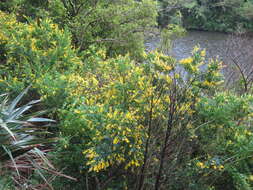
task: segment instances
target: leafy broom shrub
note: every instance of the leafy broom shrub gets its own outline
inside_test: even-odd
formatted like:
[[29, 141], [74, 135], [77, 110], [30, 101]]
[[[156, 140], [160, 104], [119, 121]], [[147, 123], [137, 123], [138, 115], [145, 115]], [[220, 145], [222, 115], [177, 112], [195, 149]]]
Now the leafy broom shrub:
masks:
[[[172, 100], [169, 92], [173, 90], [175, 84], [180, 89], [188, 89], [178, 107], [179, 112], [187, 112], [190, 116], [194, 111], [194, 107], [201, 95], [211, 92], [213, 88], [220, 84], [220, 75], [216, 73], [220, 68], [218, 62], [214, 61], [204, 71], [199, 68], [204, 64], [204, 52], [196, 48], [194, 51], [193, 56], [183, 60], [179, 63], [171, 57], [163, 55], [157, 52], [144, 54], [145, 59], [144, 63], [139, 63], [135, 61], [131, 60], [129, 56], [120, 56], [110, 59], [105, 59], [105, 52], [100, 50], [96, 51], [90, 50], [88, 58], [84, 62], [85, 66], [82, 72], [78, 73], [61, 75], [60, 79], [65, 85], [65, 93], [69, 95], [66, 99], [65, 104], [59, 112], [61, 123], [61, 131], [66, 140], [59, 149], [58, 155], [65, 154], [65, 156], [60, 156], [64, 162], [64, 166], [68, 163], [76, 168], [69, 168], [75, 177], [81, 178], [84, 174], [92, 187], [97, 187], [98, 183], [95, 179], [102, 180], [100, 186], [115, 188], [122, 188], [126, 187], [133, 188], [128, 182], [134, 179], [123, 173], [127, 172], [132, 173], [135, 178], [143, 163], [144, 156], [145, 144], [150, 135], [154, 136], [155, 139], [164, 132], [167, 121], [168, 107]], [[152, 110], [152, 119], [155, 130], [149, 135], [149, 121], [151, 108]], [[113, 170], [116, 173], [110, 184], [103, 183]], [[158, 155], [160, 145], [156, 144], [155, 150]], [[182, 68], [184, 71], [184, 75], [180, 75]], [[85, 180], [79, 187], [85, 186]], [[48, 94], [47, 97], [52, 97], [52, 94]], [[180, 129], [174, 128], [175, 132]], [[125, 176], [125, 180], [120, 178]], [[180, 70], [176, 69], [181, 66]]]
[[[0, 85], [3, 89], [17, 91], [19, 91], [32, 82], [34, 84], [39, 83], [39, 80], [43, 78], [45, 74], [50, 74], [51, 77], [60, 73], [77, 68], [82, 64], [81, 59], [77, 57], [76, 50], [74, 50], [71, 44], [71, 34], [66, 30], [59, 29], [57, 25], [53, 23], [48, 19], [37, 22], [32, 20], [28, 23], [21, 23], [17, 21], [14, 16], [0, 12], [0, 15], [4, 22], [0, 22], [0, 37], [1, 35], [0, 47], [2, 47], [2, 59], [4, 64], [1, 64], [1, 80], [4, 81]], [[53, 81], [52, 77], [50, 81]]]
[[222, 189], [233, 189], [237, 190], [242, 189], [252, 189], [252, 127], [252, 95], [246, 95], [240, 96], [227, 92], [218, 92], [212, 96], [202, 97], [200, 99], [196, 106], [196, 111], [194, 115], [195, 121], [194, 125], [190, 125], [188, 130], [191, 135], [189, 143], [193, 145], [193, 153], [179, 165], [179, 169], [177, 168], [175, 180], [168, 188], [175, 189], [188, 188], [196, 190], [205, 189], [213, 189], [217, 190]]
[[[252, 189], [252, 159], [251, 157], [253, 149], [252, 144], [252, 127], [251, 129], [252, 121], [252, 105], [253, 97], [250, 95], [239, 96], [227, 93], [219, 93], [211, 98], [202, 98], [198, 106], [199, 119], [203, 119], [204, 124], [195, 131], [198, 137], [200, 147], [199, 154], [200, 161], [204, 165], [200, 168], [208, 168], [202, 174], [202, 179], [213, 183], [213, 186], [219, 189], [221, 186], [235, 189]], [[204, 175], [209, 172], [211, 173], [208, 175]]]

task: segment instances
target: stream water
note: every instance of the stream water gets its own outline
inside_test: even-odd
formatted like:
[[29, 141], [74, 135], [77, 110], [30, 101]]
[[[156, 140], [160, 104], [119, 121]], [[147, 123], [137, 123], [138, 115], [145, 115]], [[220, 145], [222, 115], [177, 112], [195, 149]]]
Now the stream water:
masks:
[[[229, 37], [229, 35], [228, 34], [212, 32], [198, 31], [189, 31], [186, 36], [175, 40], [173, 44], [172, 52], [168, 53], [172, 55], [179, 60], [187, 57], [190, 56], [194, 46], [199, 45], [201, 48], [206, 49], [207, 57], [208, 58], [216, 58], [217, 55], [221, 58], [227, 57], [224, 54], [224, 49], [226, 49], [226, 44]], [[146, 43], [147, 50], [153, 50], [159, 46], [160, 42], [160, 38], [158, 37], [152, 39]]]

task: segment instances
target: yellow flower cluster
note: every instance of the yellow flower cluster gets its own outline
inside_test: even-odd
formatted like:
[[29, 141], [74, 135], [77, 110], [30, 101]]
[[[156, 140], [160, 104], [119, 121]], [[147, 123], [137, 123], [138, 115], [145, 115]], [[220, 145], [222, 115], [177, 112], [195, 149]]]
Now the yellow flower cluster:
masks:
[[126, 163], [125, 169], [127, 169], [134, 166], [135, 167], [139, 167], [141, 163], [137, 160], [132, 160], [132, 161], [127, 164]]
[[203, 49], [200, 53], [201, 56], [204, 57], [206, 56], [206, 51], [204, 50]]
[[216, 170], [220, 170], [220, 171], [224, 169], [224, 166], [222, 165], [218, 165], [220, 166], [213, 165], [212, 168]]
[[154, 65], [158, 67], [159, 71], [167, 73], [166, 72], [172, 71], [170, 70], [174, 69], [175, 60], [171, 57], [167, 56], [165, 56], [162, 54], [158, 52], [154, 52]]
[[1, 44], [5, 43], [8, 39], [6, 35], [4, 35], [4, 34], [1, 30], [0, 33], [0, 44]]
[[247, 178], [251, 181], [253, 181], [253, 175], [251, 175]]
[[208, 165], [203, 162], [198, 161], [196, 164], [196, 166], [202, 169], [208, 168], [212, 168], [212, 169], [221, 171], [225, 168], [224, 167], [223, 165], [216, 165], [214, 161], [212, 161], [211, 165]]
[[32, 51], [36, 51], [37, 50], [36, 43], [36, 39], [32, 38], [31, 41], [31, 49]]
[[190, 58], [187, 58], [180, 60], [180, 63], [184, 65], [186, 65], [190, 64], [194, 61], [192, 57], [188, 57]]
[[210, 82], [206, 80], [202, 83], [202, 84], [207, 87], [212, 87], [216, 85], [216, 83], [212, 81], [213, 82]]
[[17, 24], [17, 22], [14, 16], [15, 15], [8, 14], [4, 12], [0, 11], [0, 18], [1, 22], [0, 25], [9, 25], [7, 26], [12, 27], [16, 24]]
[[102, 49], [101, 48], [98, 52], [97, 50], [97, 54], [104, 59], [106, 58], [106, 51]]
[[108, 168], [110, 164], [108, 163], [110, 162], [106, 162], [102, 161], [100, 162], [89, 169], [89, 173], [91, 171], [98, 172], [107, 168], [107, 166]]
[[113, 144], [118, 144], [119, 142], [119, 141], [118, 137], [115, 137], [113, 141]]
[[97, 154], [93, 151], [95, 150], [90, 149], [86, 149], [88, 150], [83, 151], [83, 154], [87, 156], [85, 157], [89, 157], [93, 158], [96, 156], [93, 156]]
[[9, 28], [14, 28], [18, 24], [14, 16], [3, 12], [1, 10], [0, 12], [0, 22], [1, 20], [0, 25], [0, 44], [2, 44], [6, 43], [9, 39], [8, 35], [10, 35], [11, 34], [7, 34], [7, 33], [4, 29], [6, 28], [11, 29]]
[[186, 58], [179, 61], [181, 62], [179, 62], [186, 70], [187, 71], [192, 72], [190, 73], [195, 73], [199, 71], [199, 67], [202, 63], [201, 62], [196, 64], [194, 59], [191, 57]]
[[[47, 60], [46, 63], [53, 67], [57, 68], [58, 70], [62, 69], [66, 69], [68, 67], [79, 67], [82, 63], [80, 59], [76, 54], [74, 49], [72, 49], [70, 36], [66, 35], [64, 31], [59, 30], [58, 26], [54, 24], [48, 19], [41, 20], [40, 26], [37, 22], [33, 21], [29, 23], [20, 23], [10, 16], [11, 19], [3, 19], [3, 23], [1, 19], [0, 28], [0, 44], [4, 40], [8, 39], [8, 47], [10, 56], [8, 58], [7, 63], [11, 64], [15, 63], [16, 64], [20, 63], [22, 65], [26, 64], [29, 60], [33, 60], [38, 64], [45, 65], [45, 60]], [[4, 14], [0, 13], [0, 17]], [[60, 42], [65, 40], [65, 43]], [[21, 75], [24, 73], [20, 73]]]
[[202, 162], [197, 162], [196, 165], [197, 166], [202, 169], [207, 168], [207, 166]]

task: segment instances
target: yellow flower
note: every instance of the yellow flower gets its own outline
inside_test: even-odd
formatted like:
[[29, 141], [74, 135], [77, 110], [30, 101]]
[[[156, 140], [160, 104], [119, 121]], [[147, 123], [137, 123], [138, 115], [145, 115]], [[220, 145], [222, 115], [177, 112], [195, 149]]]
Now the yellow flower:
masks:
[[180, 74], [176, 73], [175, 76], [176, 79], [179, 79], [180, 78]]
[[104, 50], [100, 50], [96, 53], [104, 59], [106, 58], [106, 52]]
[[212, 86], [212, 83], [208, 81], [204, 81], [203, 84], [204, 85], [209, 87]]
[[35, 29], [33, 25], [28, 25], [27, 28], [29, 32], [31, 32]]
[[206, 51], [204, 50], [202, 50], [200, 54], [203, 58], [204, 57], [206, 56]]
[[78, 114], [82, 113], [81, 112], [80, 110], [75, 110], [74, 112]]
[[198, 50], [199, 52], [200, 47], [199, 46], [195, 46], [192, 52], [193, 53], [197, 52]]
[[205, 166], [203, 162], [197, 162], [197, 164], [196, 165], [200, 168], [202, 169], [206, 167]]
[[9, 39], [2, 33], [0, 33], [0, 39], [1, 43], [7, 41]]
[[130, 143], [129, 139], [128, 138], [124, 138], [124, 140], [126, 143]]
[[113, 141], [113, 144], [118, 144], [119, 140], [116, 136]]
[[253, 181], [253, 175], [250, 175], [249, 178], [250, 181]]
[[142, 54], [143, 58], [147, 59], [145, 58], [147, 58], [147, 54], [144, 50]]
[[189, 64], [193, 62], [193, 58], [192, 57], [188, 57], [190, 58], [182, 59], [180, 62], [180, 63], [186, 65], [184, 64]]
[[248, 131], [250, 130], [245, 130], [245, 134], [250, 136], [251, 134], [252, 136], [252, 132]]
[[218, 166], [219, 171], [220, 170], [223, 170], [225, 168], [223, 167], [225, 166], [222, 165]]

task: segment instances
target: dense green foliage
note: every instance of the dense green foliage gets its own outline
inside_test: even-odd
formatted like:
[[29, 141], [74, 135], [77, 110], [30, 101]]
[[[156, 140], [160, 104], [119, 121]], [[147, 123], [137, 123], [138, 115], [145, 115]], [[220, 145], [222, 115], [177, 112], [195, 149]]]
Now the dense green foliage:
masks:
[[161, 25], [165, 25], [169, 22], [173, 22], [178, 11], [181, 11], [182, 16], [181, 17], [185, 27], [191, 29], [200, 29], [214, 31], [233, 32], [239, 30], [253, 30], [253, 26], [252, 22], [253, 16], [252, 12], [253, 4], [253, 0], [188, 0], [186, 1], [182, 0], [159, 0], [161, 6], [161, 10], [160, 14], [159, 21]]
[[125, 54], [130, 52], [133, 56], [138, 57], [144, 49], [143, 36], [144, 32], [150, 28], [156, 26], [156, 18], [157, 14], [156, 9], [156, 3], [151, 0], [138, 1], [132, 0], [107, 1], [95, 0], [57, 0], [53, 1], [45, 0], [47, 1], [15, 0], [11, 0], [6, 3], [0, 3], [0, 9], [12, 11], [13, 8], [19, 15], [21, 15], [19, 19], [23, 20], [27, 20], [27, 15], [37, 19], [40, 18], [50, 18], [62, 28], [67, 28], [72, 32], [74, 45], [83, 50], [87, 49], [90, 45], [95, 44], [98, 46], [105, 46], [107, 49], [109, 54], [115, 54], [120, 53]]
[[[110, 1], [106, 0], [61, 0], [49, 1], [11, 0], [0, 2], [0, 85], [0, 91], [10, 93], [10, 97], [23, 91], [27, 86], [32, 85], [25, 100], [29, 101], [41, 98], [40, 108], [49, 109], [44, 115], [57, 121], [57, 126], [53, 129], [46, 128], [33, 130], [22, 129], [23, 120], [19, 120], [26, 110], [36, 114], [38, 107], [32, 108], [30, 104], [14, 109], [18, 101], [10, 106], [13, 113], [9, 113], [11, 118], [18, 117], [13, 121], [0, 119], [0, 146], [4, 147], [0, 156], [0, 164], [7, 162], [2, 157], [10, 152], [15, 153], [16, 144], [11, 144], [14, 132], [21, 139], [30, 135], [49, 143], [51, 135], [57, 136], [58, 142], [46, 156], [51, 156], [55, 166], [64, 173], [77, 179], [78, 182], [62, 174], [56, 173], [66, 178], [56, 178], [44, 173], [43, 178], [47, 183], [40, 189], [94, 189], [119, 190], [124, 189], [153, 190], [164, 189], [179, 190], [183, 189], [200, 190], [248, 190], [253, 188], [253, 169], [252, 154], [253, 150], [252, 111], [253, 98], [249, 87], [242, 96], [223, 87], [223, 77], [220, 71], [222, 64], [217, 60], [206, 60], [206, 52], [196, 45], [190, 57], [180, 60], [164, 55], [173, 45], [172, 40], [186, 33], [179, 25], [191, 23], [189, 27], [217, 30], [232, 29], [231, 21], [238, 15], [237, 23], [249, 28], [251, 2], [227, 1], [186, 1], [163, 1], [157, 2], [150, 0], [137, 1], [133, 0]], [[145, 31], [155, 26], [158, 13], [160, 24], [166, 26], [161, 33], [162, 38], [160, 51], [144, 52]], [[10, 184], [19, 188], [17, 181], [5, 177], [0, 179], [0, 189], [8, 189]], [[38, 184], [40, 181], [36, 172], [30, 172], [24, 184]], [[0, 107], [1, 114], [6, 115], [7, 102], [3, 101]], [[0, 175], [13, 171], [0, 167]], [[209, 18], [214, 16], [218, 18], [213, 23]], [[30, 138], [26, 142], [34, 145]], [[2, 125], [5, 121], [10, 126]], [[20, 155], [26, 154], [29, 149]]]

